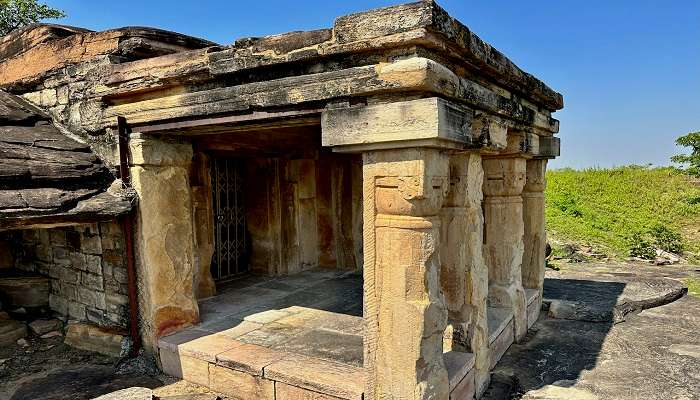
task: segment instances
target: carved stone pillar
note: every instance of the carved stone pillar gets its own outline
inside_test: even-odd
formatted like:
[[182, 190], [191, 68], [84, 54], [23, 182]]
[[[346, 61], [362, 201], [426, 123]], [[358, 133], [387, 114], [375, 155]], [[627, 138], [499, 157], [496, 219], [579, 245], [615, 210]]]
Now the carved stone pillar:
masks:
[[538, 290], [539, 294], [536, 305], [530, 306], [537, 310], [541, 309], [542, 294], [544, 277], [546, 236], [545, 231], [545, 205], [544, 194], [547, 159], [533, 159], [527, 161], [526, 180], [522, 195], [523, 201], [524, 233], [524, 253], [522, 267], [522, 281], [525, 288]]
[[483, 259], [482, 249], [483, 243], [483, 227], [482, 196], [483, 177], [482, 160], [479, 152], [454, 154], [450, 158], [450, 190], [441, 211], [441, 247], [440, 256], [441, 264], [440, 279], [448, 311], [448, 327], [445, 338], [445, 350], [451, 350], [475, 353], [476, 384], [477, 393], [482, 393], [488, 383], [490, 358], [488, 350], [489, 340], [487, 317], [488, 271]]
[[135, 239], [139, 285], [140, 321], [144, 345], [147, 350], [153, 351], [158, 338], [198, 322], [199, 315], [194, 286], [194, 238], [192, 216], [192, 203], [189, 176], [192, 159], [192, 146], [188, 143], [177, 143], [137, 134], [132, 136], [129, 144], [132, 163], [130, 170], [132, 184], [139, 198]]
[[447, 311], [440, 290], [439, 274], [440, 220], [439, 213], [449, 185], [448, 180], [449, 167], [447, 154], [437, 149], [409, 148], [398, 150], [380, 150], [363, 153], [364, 221], [364, 282], [366, 331], [365, 336], [365, 363], [367, 370], [366, 399], [447, 399], [449, 395], [448, 375], [443, 360], [442, 340], [447, 321]]
[[527, 331], [527, 314], [525, 294], [522, 284], [521, 267], [524, 249], [523, 236], [524, 232], [522, 191], [525, 184], [526, 162], [524, 158], [514, 157], [510, 158], [495, 158], [485, 159], [483, 163], [485, 177], [484, 184], [484, 207], [485, 229], [484, 254], [489, 271], [489, 306], [511, 309], [513, 313], [514, 332], [516, 341], [522, 339]]

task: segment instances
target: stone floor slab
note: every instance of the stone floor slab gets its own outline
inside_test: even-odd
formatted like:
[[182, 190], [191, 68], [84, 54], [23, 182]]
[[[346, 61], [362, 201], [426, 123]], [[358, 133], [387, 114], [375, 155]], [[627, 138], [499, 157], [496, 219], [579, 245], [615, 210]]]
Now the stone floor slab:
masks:
[[209, 334], [182, 344], [178, 346], [178, 353], [183, 356], [191, 357], [213, 363], [215, 363], [217, 355], [242, 345], [243, 343], [225, 335], [219, 334]]

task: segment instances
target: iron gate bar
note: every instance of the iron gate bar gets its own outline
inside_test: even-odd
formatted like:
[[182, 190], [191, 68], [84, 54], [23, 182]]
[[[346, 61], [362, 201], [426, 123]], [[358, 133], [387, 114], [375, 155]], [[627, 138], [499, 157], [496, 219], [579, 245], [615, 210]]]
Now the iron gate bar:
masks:
[[245, 210], [243, 198], [243, 182], [241, 172], [241, 160], [233, 158], [227, 158], [213, 157], [211, 166], [212, 182], [212, 190], [215, 210], [214, 214], [216, 230], [215, 255], [212, 265], [212, 274], [215, 280], [223, 281], [237, 277], [247, 272], [247, 243]]

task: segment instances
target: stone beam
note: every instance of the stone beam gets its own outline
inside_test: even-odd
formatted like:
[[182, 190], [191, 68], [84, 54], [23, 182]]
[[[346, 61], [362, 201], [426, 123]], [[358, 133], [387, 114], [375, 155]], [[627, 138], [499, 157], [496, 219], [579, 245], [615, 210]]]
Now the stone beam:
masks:
[[407, 400], [430, 399], [447, 399], [449, 395], [448, 375], [443, 359], [442, 341], [447, 322], [447, 313], [441, 291], [439, 278], [440, 220], [439, 213], [448, 190], [449, 158], [446, 152], [436, 149], [403, 149], [370, 151], [363, 154], [364, 230], [364, 313], [366, 325], [364, 343], [365, 349], [364, 360], [367, 373], [365, 399], [403, 399]]
[[401, 92], [433, 94], [446, 98], [455, 103], [479, 109], [502, 118], [511, 125], [520, 124], [530, 126], [535, 130], [553, 134], [558, 128], [558, 122], [548, 113], [525, 105], [516, 99], [507, 97], [481, 84], [458, 76], [446, 67], [430, 59], [419, 57], [414, 57], [390, 63], [356, 67], [299, 76], [295, 76], [185, 93], [166, 95], [161, 97], [108, 106], [101, 115], [97, 113], [88, 120], [83, 121], [85, 125], [97, 129], [111, 126], [115, 116], [124, 116], [134, 125], [183, 118], [192, 118], [204, 115], [250, 112], [254, 109], [299, 106], [316, 102], [330, 102], [340, 98], [377, 96]]
[[336, 147], [335, 151], [346, 152], [353, 152], [386, 148], [413, 147], [417, 146], [461, 149], [472, 144], [470, 128], [473, 111], [442, 99], [434, 97], [408, 101], [347, 108], [327, 109], [322, 113], [322, 145]]
[[139, 201], [135, 234], [142, 336], [145, 348], [153, 352], [158, 338], [199, 322], [199, 315], [194, 286], [195, 267], [194, 234], [192, 215], [192, 202], [189, 176], [193, 153], [191, 144], [160, 140], [155, 137], [133, 134], [129, 143], [132, 164], [130, 171], [133, 188], [138, 192]]

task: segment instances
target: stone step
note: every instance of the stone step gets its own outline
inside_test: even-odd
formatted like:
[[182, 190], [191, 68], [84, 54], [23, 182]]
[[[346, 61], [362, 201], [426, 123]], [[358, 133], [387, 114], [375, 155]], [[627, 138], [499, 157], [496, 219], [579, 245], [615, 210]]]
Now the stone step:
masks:
[[450, 391], [450, 400], [472, 399], [475, 394], [475, 376], [474, 365], [475, 359], [474, 354], [455, 351], [451, 351], [443, 354], [443, 356], [448, 375]]
[[[269, 310], [248, 316], [236, 322], [230, 318], [220, 331], [205, 330], [204, 325], [190, 329], [159, 339], [159, 347], [162, 369], [166, 373], [209, 388], [215, 391], [239, 398], [254, 399], [362, 399], [364, 384], [364, 371], [361, 366], [362, 344], [361, 336], [357, 335], [354, 317], [299, 307], [290, 307], [280, 310]], [[348, 332], [343, 332], [344, 322], [348, 323]]]
[[503, 308], [492, 307], [488, 307], [487, 313], [489, 332], [489, 344], [491, 361], [490, 366], [491, 370], [505, 353], [514, 340], [513, 314], [511, 310]]
[[532, 327], [537, 320], [540, 314], [541, 308], [541, 303], [542, 302], [538, 301], [540, 296], [538, 289], [525, 289], [526, 298], [527, 302], [527, 316], [528, 320], [527, 323], [528, 329]]

